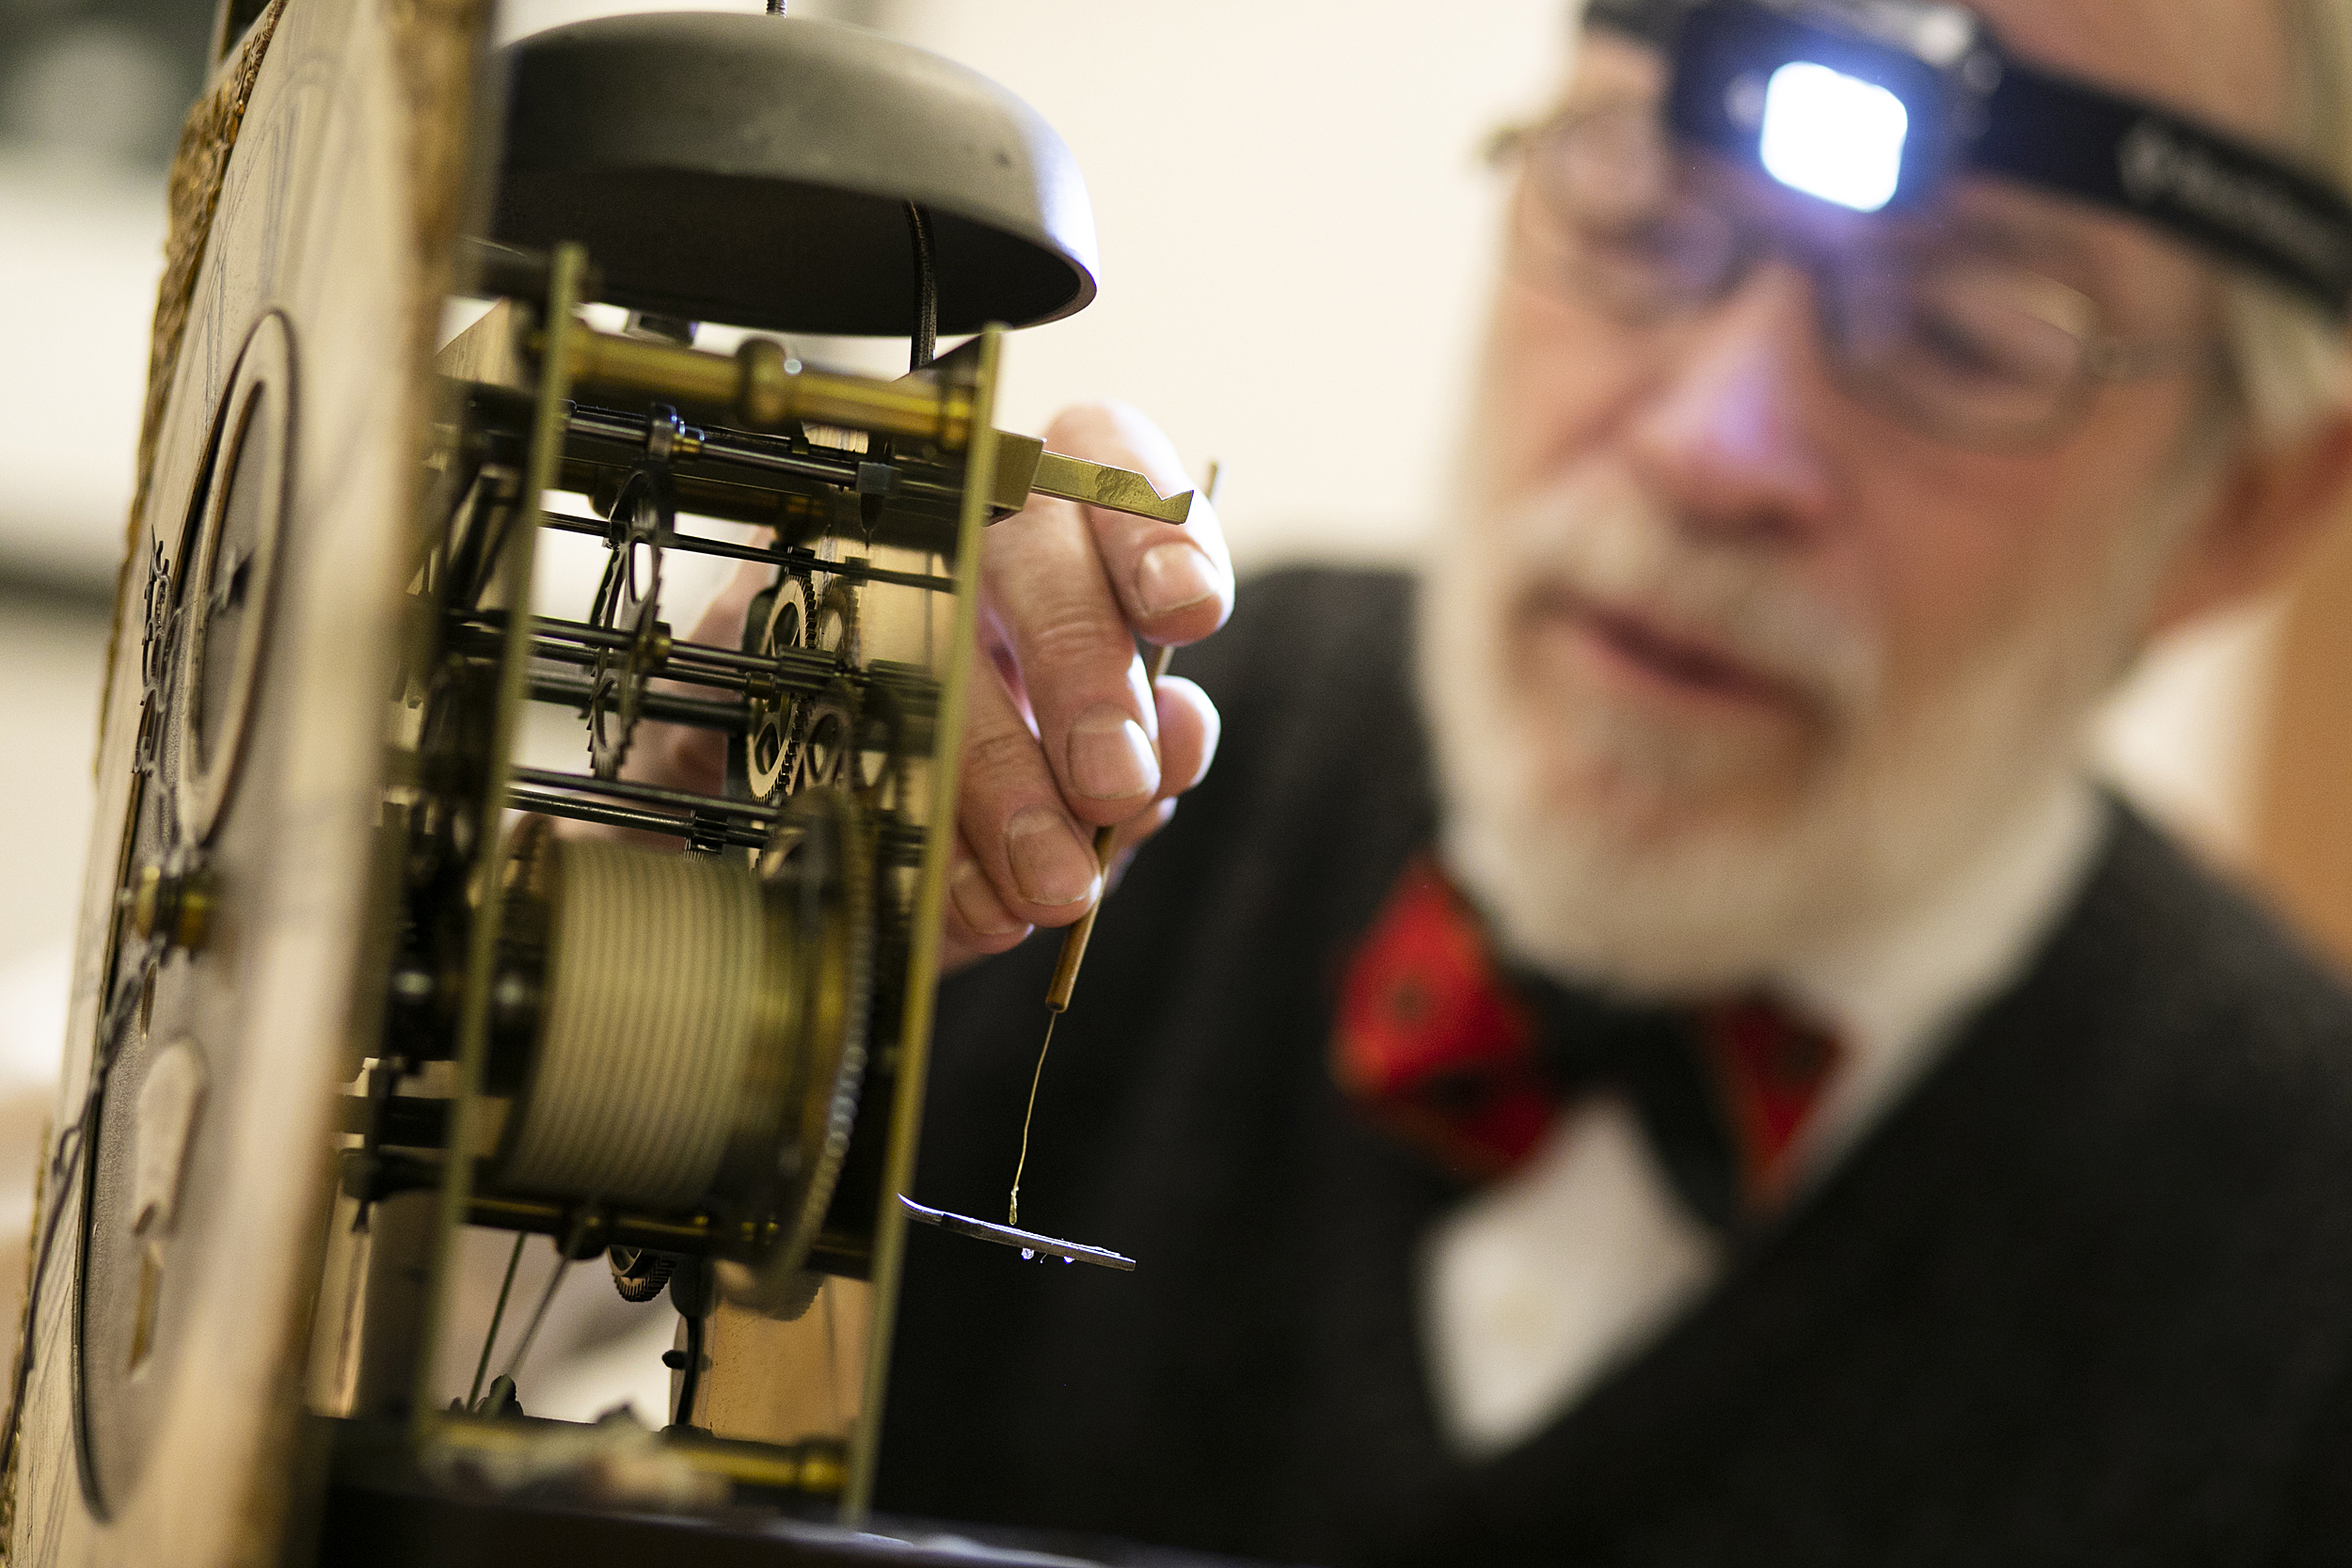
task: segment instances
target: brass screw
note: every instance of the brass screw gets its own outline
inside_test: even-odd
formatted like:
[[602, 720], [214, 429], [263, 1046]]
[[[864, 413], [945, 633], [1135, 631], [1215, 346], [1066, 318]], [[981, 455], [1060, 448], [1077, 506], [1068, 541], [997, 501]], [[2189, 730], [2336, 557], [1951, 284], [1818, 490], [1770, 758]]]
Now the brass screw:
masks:
[[200, 951], [209, 938], [214, 901], [210, 879], [199, 872], [168, 874], [158, 864], [143, 867], [132, 903], [132, 926], [143, 939], [162, 935], [167, 946], [193, 952]]
[[847, 1455], [839, 1443], [824, 1438], [809, 1438], [797, 1445], [798, 1490], [805, 1496], [837, 1496], [843, 1489], [847, 1477]]

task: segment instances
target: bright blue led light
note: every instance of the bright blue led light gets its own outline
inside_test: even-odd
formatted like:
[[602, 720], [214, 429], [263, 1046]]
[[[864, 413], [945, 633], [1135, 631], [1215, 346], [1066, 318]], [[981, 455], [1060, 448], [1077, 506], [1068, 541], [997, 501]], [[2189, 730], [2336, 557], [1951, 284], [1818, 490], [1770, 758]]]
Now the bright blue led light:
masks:
[[1813, 62], [1791, 62], [1774, 71], [1766, 87], [1759, 158], [1767, 171], [1787, 186], [1859, 212], [1874, 212], [1885, 206], [1897, 191], [1909, 118], [1902, 102], [1886, 88]]

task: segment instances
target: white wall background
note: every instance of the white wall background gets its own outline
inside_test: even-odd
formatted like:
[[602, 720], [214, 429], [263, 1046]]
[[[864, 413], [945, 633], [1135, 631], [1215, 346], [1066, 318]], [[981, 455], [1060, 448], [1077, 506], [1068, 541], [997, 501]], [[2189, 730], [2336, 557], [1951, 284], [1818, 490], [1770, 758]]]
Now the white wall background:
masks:
[[[1080, 397], [1122, 396], [1152, 414], [1196, 469], [1222, 462], [1221, 511], [1245, 564], [1304, 554], [1395, 555], [1436, 515], [1499, 211], [1500, 185], [1480, 162], [1487, 133], [1542, 104], [1568, 40], [1563, 0], [1502, 0], [1444, 9], [1392, 0], [1109, 5], [1094, 0], [897, 0], [857, 5], [800, 0], [795, 14], [849, 11], [977, 69], [1026, 99], [1066, 138], [1089, 182], [1101, 243], [1102, 294], [1079, 316], [1017, 336], [1009, 346], [1002, 423], [1037, 432], [1060, 404]], [[501, 27], [510, 37], [566, 20], [640, 7], [597, 0], [507, 0]]]
[[1244, 562], [1300, 554], [1391, 554], [1411, 545], [1443, 510], [1442, 488], [1497, 229], [1501, 186], [1479, 154], [1496, 126], [1541, 108], [1565, 55], [1561, 0], [1489, 0], [1478, 6], [1202, 3], [1108, 7], [1084, 0], [899, 0], [889, 19], [920, 41], [972, 65], [1025, 96], [1069, 140], [1091, 185], [1102, 245], [1103, 295], [1086, 313], [1019, 339], [1009, 351], [1008, 420], [1033, 429], [1072, 395], [1123, 395], [1160, 421], [1196, 467], [1213, 455], [1224, 463], [1223, 511]]

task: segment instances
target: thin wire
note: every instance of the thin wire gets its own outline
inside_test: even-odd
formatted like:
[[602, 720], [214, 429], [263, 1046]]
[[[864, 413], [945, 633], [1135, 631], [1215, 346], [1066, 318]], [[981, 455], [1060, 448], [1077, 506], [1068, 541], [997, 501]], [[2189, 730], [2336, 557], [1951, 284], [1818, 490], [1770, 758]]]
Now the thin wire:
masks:
[[1025, 1169], [1037, 1094], [1056, 1022], [1060, 1015], [1057, 1012], [1049, 1012], [1048, 1022], [1035, 1069], [1023, 1124], [1019, 1158], [1013, 1177], [1009, 1200], [1009, 1225], [1017, 1226], [1019, 1221], [1018, 1199], [1022, 1176]]
[[938, 309], [938, 301], [935, 254], [930, 216], [924, 205], [911, 201], [906, 203], [916, 277], [914, 328], [910, 336], [910, 371], [919, 371], [932, 364], [935, 350]]
[[496, 1340], [527, 1238], [527, 1232], [517, 1232], [466, 1402], [466, 1408], [470, 1411], [477, 1404]]
[[559, 1251], [558, 1261], [550, 1275], [523, 1336], [503, 1374], [511, 1383], [516, 1379], [532, 1347], [552, 1302], [555, 1293], [573, 1259]]

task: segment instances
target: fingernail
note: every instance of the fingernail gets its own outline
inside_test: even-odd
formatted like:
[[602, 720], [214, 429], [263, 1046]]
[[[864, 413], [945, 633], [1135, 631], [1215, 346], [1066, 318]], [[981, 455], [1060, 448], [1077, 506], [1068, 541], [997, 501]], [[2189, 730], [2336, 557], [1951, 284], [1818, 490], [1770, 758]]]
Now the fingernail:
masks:
[[1157, 759], [1142, 728], [1121, 710], [1106, 703], [1089, 709], [1072, 723], [1068, 746], [1069, 766], [1073, 784], [1080, 793], [1096, 800], [1123, 800], [1147, 792], [1157, 781]]
[[958, 866], [950, 883], [950, 895], [960, 917], [972, 931], [984, 936], [1003, 936], [1020, 929], [1023, 923], [1008, 912], [977, 863], [965, 859]]
[[1218, 590], [1219, 583], [1208, 559], [1200, 548], [1188, 543], [1174, 541], [1153, 547], [1143, 556], [1136, 569], [1137, 601], [1147, 614], [1156, 616], [1191, 606], [1212, 597]]
[[1093, 893], [1098, 867], [1090, 849], [1081, 842], [1058, 814], [1043, 807], [1030, 807], [1016, 815], [1006, 827], [1008, 852], [1016, 882], [1024, 897], [1035, 904], [1061, 907], [1087, 899]]

